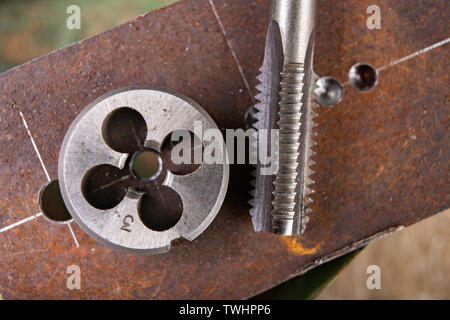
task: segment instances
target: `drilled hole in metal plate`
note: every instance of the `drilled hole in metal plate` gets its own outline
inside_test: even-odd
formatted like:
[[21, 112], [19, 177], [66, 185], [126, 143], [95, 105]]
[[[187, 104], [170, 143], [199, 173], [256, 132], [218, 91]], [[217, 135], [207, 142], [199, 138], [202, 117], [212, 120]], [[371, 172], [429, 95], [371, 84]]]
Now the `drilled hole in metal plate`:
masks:
[[161, 158], [158, 153], [152, 150], [142, 150], [134, 153], [131, 159], [130, 164], [130, 171], [133, 176], [144, 181], [148, 181], [155, 180], [160, 174], [162, 170], [162, 162]]
[[182, 200], [178, 193], [168, 187], [161, 185], [155, 185], [156, 189], [151, 192], [146, 192], [140, 202], [138, 211], [141, 219], [145, 226], [154, 231], [165, 231], [175, 226], [181, 218], [183, 211], [183, 207]]
[[360, 92], [367, 92], [375, 88], [378, 83], [378, 71], [372, 66], [369, 64], [359, 63], [354, 65], [350, 68], [349, 75], [349, 82], [354, 88]]
[[[185, 175], [196, 171], [200, 166], [203, 161], [203, 157], [204, 147], [200, 139], [193, 133], [187, 130], [179, 130], [171, 133], [165, 138], [161, 148], [161, 154], [160, 154], [163, 164], [163, 170], [166, 171], [166, 170], [178, 175]], [[177, 141], [172, 141], [172, 137], [176, 140]]]
[[119, 204], [125, 196], [130, 183], [129, 181], [132, 177], [127, 168], [122, 169], [109, 165], [100, 165], [91, 169], [84, 175], [82, 183], [82, 191], [83, 195], [89, 204], [98, 209], [104, 210], [113, 208]]
[[323, 106], [328, 107], [333, 106], [337, 104], [341, 101], [343, 94], [343, 87], [339, 81], [331, 77], [327, 76], [319, 79], [316, 83], [316, 87], [314, 91], [315, 96], [317, 101]]
[[104, 121], [102, 127], [103, 138], [109, 147], [116, 151], [124, 153], [132, 153], [143, 148], [147, 133], [147, 128], [145, 120], [139, 112], [128, 107], [122, 107], [110, 113]]
[[250, 128], [253, 127], [253, 126], [257, 120], [256, 117], [257, 110], [253, 107], [250, 107], [247, 111], [245, 115], [245, 118], [246, 128]]
[[43, 215], [49, 220], [53, 222], [61, 223], [65, 223], [69, 222], [73, 219], [68, 210], [62, 198], [59, 186], [59, 180], [53, 180], [42, 188], [39, 195], [39, 203], [40, 209]]

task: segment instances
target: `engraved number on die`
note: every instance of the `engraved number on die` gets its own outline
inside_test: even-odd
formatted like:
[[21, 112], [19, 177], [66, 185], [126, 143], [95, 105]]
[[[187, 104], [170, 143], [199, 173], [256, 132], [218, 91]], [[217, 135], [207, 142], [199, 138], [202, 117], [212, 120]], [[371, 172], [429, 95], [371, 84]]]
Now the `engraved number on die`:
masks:
[[133, 216], [129, 215], [128, 215], [126, 216], [125, 216], [122, 222], [123, 222], [123, 227], [122, 225], [121, 230], [128, 232], [131, 232], [130, 227], [134, 220]]

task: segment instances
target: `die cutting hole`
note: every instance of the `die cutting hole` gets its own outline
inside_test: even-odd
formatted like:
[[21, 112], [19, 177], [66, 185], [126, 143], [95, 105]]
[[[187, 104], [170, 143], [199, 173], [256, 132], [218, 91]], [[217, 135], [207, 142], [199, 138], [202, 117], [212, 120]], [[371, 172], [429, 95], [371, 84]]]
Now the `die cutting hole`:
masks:
[[374, 67], [369, 64], [358, 63], [352, 66], [349, 72], [349, 82], [357, 91], [362, 92], [366, 92], [370, 91], [376, 87], [378, 83], [378, 71]]
[[142, 149], [147, 135], [147, 128], [145, 120], [140, 113], [135, 110], [128, 107], [123, 107], [111, 112], [104, 121], [102, 127], [103, 138], [109, 147], [116, 151], [124, 153], [133, 153], [134, 151]]
[[182, 217], [183, 210], [183, 206], [181, 198], [178, 193], [166, 186], [158, 185], [154, 191], [155, 192], [146, 192], [140, 202], [138, 211], [141, 219], [145, 226], [154, 231], [165, 231], [175, 226]]
[[[178, 175], [187, 175], [197, 170], [203, 161], [203, 157], [204, 147], [200, 139], [193, 133], [187, 130], [179, 130], [171, 133], [165, 138], [161, 148], [161, 157], [163, 164], [164, 171], [169, 171]], [[177, 140], [172, 142], [172, 137]]]
[[121, 170], [119, 168], [109, 165], [100, 165], [91, 169], [84, 175], [82, 183], [82, 191], [83, 195], [89, 204], [98, 209], [104, 210], [113, 208], [119, 204], [125, 196], [129, 185], [129, 181], [132, 177], [126, 168]]
[[59, 180], [53, 180], [42, 188], [39, 194], [39, 203], [40, 209], [43, 215], [49, 220], [53, 222], [60, 223], [66, 223], [72, 221], [73, 219], [68, 210], [62, 198], [59, 186]]
[[162, 170], [162, 161], [160, 157], [157, 152], [150, 150], [142, 150], [134, 153], [131, 159], [130, 164], [130, 171], [134, 177], [146, 181], [154, 180], [159, 176]]

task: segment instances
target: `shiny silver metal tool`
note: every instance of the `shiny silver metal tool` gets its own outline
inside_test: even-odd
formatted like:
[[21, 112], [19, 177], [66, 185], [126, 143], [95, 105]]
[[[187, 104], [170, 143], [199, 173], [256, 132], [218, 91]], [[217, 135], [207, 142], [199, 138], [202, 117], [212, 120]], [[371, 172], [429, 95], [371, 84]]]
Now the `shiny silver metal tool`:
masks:
[[255, 97], [260, 101], [255, 106], [254, 129], [279, 129], [279, 171], [271, 176], [261, 175], [261, 166], [257, 166], [256, 170], [253, 174], [255, 179], [252, 183], [255, 187], [253, 194], [251, 214], [255, 230], [285, 235], [300, 234], [305, 230], [308, 214], [312, 211], [309, 205], [312, 201], [310, 197], [314, 182], [311, 178], [313, 171], [310, 167], [315, 163], [311, 158], [314, 153], [313, 130], [316, 105], [312, 98], [313, 86], [317, 78], [313, 71], [313, 60], [316, 10], [317, 0], [274, 0], [266, 41], [264, 60], [257, 88], [260, 93]]
[[[139, 213], [140, 200], [144, 194], [130, 188], [121, 202], [111, 209], [101, 210], [92, 206], [84, 196], [82, 191], [84, 178], [91, 169], [105, 164], [126, 169], [125, 164], [132, 155], [115, 151], [107, 144], [102, 130], [105, 120], [115, 111], [124, 107], [130, 108], [142, 115], [147, 127], [147, 133], [143, 147], [158, 153], [165, 139], [174, 131], [183, 130], [194, 132], [194, 122], [201, 123], [203, 130], [218, 129], [211, 117], [194, 101], [172, 90], [154, 87], [135, 87], [118, 90], [101, 97], [92, 103], [77, 116], [66, 135], [61, 149], [59, 161], [59, 183], [64, 202], [75, 220], [85, 232], [104, 245], [130, 253], [156, 253], [165, 252], [169, 249], [171, 241], [180, 237], [192, 240], [202, 233], [216, 216], [224, 199], [229, 179], [229, 167], [225, 160], [223, 164], [208, 164], [203, 162], [194, 172], [182, 176], [168, 171], [162, 184], [174, 190], [182, 198], [183, 212], [180, 220], [170, 229], [162, 231], [151, 229], [144, 224]], [[206, 148], [209, 143], [204, 141], [202, 145]], [[223, 139], [219, 144], [224, 146]]]

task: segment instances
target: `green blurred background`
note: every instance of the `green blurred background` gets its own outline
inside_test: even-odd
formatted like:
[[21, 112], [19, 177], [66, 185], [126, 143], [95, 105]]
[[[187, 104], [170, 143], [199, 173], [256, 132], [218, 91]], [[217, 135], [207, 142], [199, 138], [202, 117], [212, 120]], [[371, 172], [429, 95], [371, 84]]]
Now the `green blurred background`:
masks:
[[[4, 71], [22, 63], [85, 38], [104, 31], [123, 23], [139, 15], [175, 2], [178, 0], [83, 0], [77, 1], [69, 0], [0, 0], [0, 72]], [[71, 5], [78, 5], [81, 9], [81, 30], [69, 30], [66, 26], [66, 21], [69, 16], [66, 12], [67, 7]]]
[[[332, 261], [263, 294], [259, 298], [281, 299], [308, 299], [317, 297], [321, 299], [397, 299], [413, 298], [417, 299], [450, 298], [450, 283], [448, 273], [450, 269], [450, 216], [447, 211], [377, 242], [362, 252], [357, 252]], [[109, 29], [147, 12], [175, 2], [178, 0], [98, 0], [94, 1], [84, 0], [77, 1], [57, 0], [0, 0], [0, 73], [13, 67], [85, 38]], [[382, 272], [382, 290], [368, 290], [366, 286], [367, 274], [366, 269], [371, 264], [380, 265]], [[78, 5], [81, 9], [81, 30], [69, 30], [66, 26], [67, 15], [66, 10], [69, 5]], [[339, 272], [341, 272], [333, 284], [324, 290]], [[354, 259], [342, 273], [343, 268]]]

